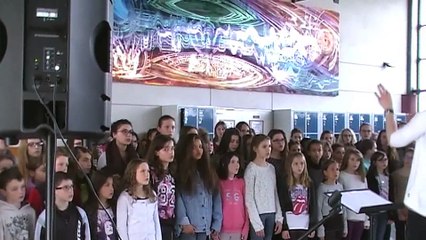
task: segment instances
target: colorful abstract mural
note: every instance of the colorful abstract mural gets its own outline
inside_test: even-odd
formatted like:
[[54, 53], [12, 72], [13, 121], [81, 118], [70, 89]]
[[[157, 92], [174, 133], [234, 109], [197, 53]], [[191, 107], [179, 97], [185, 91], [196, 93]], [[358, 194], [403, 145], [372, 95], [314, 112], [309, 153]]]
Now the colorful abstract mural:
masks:
[[115, 0], [114, 11], [113, 64], [113, 76], [115, 81], [140, 83], [152, 85], [206, 87], [221, 89], [231, 89], [334, 96], [338, 94], [339, 58], [339, 14], [332, 11], [309, 8], [302, 5], [289, 3], [282, 0]]

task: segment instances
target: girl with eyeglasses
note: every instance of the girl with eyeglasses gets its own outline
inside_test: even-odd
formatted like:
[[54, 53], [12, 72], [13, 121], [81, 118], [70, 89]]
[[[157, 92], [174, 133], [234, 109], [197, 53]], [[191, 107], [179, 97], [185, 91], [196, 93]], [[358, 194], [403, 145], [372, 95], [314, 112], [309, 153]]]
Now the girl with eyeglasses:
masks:
[[132, 125], [130, 121], [126, 119], [122, 119], [115, 122], [111, 125], [111, 135], [113, 139], [110, 143], [107, 144], [105, 152], [100, 156], [97, 165], [97, 169], [99, 170], [105, 167], [110, 171], [117, 177], [121, 177], [122, 176], [129, 161], [133, 159], [138, 158], [138, 155], [132, 144], [132, 137], [133, 132]]

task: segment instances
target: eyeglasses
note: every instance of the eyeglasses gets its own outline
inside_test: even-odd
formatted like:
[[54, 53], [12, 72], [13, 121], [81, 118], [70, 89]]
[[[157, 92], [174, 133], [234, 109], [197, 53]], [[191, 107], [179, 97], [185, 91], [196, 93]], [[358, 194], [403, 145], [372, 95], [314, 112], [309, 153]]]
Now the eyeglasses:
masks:
[[69, 191], [73, 189], [75, 187], [72, 185], [65, 185], [67, 186], [57, 187], [56, 186], [56, 190], [64, 190]]
[[42, 142], [31, 142], [27, 144], [28, 146], [33, 148], [37, 147], [41, 147], [45, 144]]
[[134, 131], [130, 129], [131, 130], [125, 129], [118, 131], [125, 135], [127, 135], [135, 133]]

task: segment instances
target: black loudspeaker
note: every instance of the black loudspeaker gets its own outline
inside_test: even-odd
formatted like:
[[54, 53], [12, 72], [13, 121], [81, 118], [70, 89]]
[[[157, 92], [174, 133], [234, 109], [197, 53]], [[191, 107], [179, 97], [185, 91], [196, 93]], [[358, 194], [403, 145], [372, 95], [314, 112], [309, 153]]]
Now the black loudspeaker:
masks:
[[38, 131], [39, 127], [44, 124], [54, 126], [45, 108], [40, 102], [37, 93], [41, 96], [42, 100], [55, 115], [59, 128], [64, 135], [81, 137], [102, 134], [105, 127], [110, 125], [111, 97], [110, 49], [112, 10], [109, 0], [0, 0], [0, 135], [30, 135]]

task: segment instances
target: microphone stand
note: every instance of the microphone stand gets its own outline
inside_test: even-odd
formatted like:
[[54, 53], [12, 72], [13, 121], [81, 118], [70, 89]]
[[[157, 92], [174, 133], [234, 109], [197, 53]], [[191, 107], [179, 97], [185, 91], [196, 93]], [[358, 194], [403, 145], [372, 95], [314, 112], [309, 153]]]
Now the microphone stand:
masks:
[[338, 207], [331, 210], [329, 214], [316, 224], [312, 227], [304, 234], [300, 237], [299, 236], [298, 240], [302, 240], [306, 238], [308, 235], [314, 231], [319, 227], [325, 222], [331, 218], [332, 217], [338, 214], [341, 210], [341, 209], [342, 208]]
[[341, 197], [341, 193], [338, 191], [334, 191], [329, 198], [328, 203], [332, 208], [332, 209], [327, 216], [323, 218], [317, 223], [309, 229], [308, 229], [306, 233], [305, 233], [300, 237], [296, 240], [301, 240], [305, 239], [308, 235], [314, 231], [324, 223], [334, 216], [340, 213], [341, 211], [341, 201], [340, 203]]

